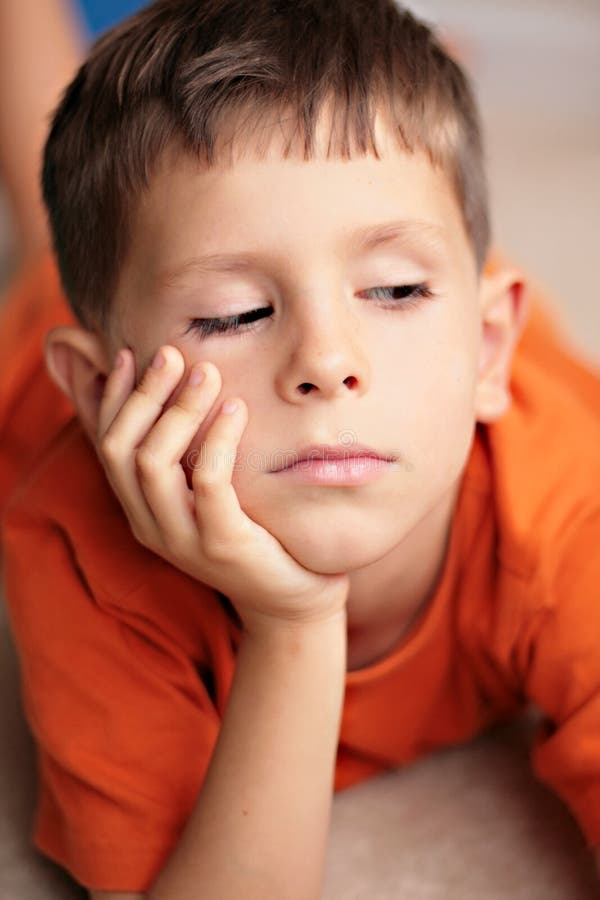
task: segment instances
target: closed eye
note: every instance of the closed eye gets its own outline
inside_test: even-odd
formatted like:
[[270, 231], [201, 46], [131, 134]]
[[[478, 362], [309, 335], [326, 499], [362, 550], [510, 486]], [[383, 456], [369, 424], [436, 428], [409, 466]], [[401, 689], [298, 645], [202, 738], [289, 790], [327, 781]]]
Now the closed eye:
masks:
[[[269, 306], [228, 317], [214, 318], [193, 318], [183, 334], [195, 331], [203, 338], [216, 334], [221, 334], [229, 332], [241, 332], [246, 333], [255, 329], [259, 320], [271, 315], [273, 308]], [[368, 294], [375, 294], [378, 301], [387, 309], [404, 311], [419, 305], [423, 299], [434, 297], [434, 294], [426, 283], [385, 287], [378, 287], [362, 292]]]

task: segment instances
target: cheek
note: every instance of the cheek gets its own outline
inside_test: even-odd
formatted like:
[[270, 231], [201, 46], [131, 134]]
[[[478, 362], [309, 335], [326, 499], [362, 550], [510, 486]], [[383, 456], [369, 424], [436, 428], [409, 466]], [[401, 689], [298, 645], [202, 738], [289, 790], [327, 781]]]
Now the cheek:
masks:
[[421, 467], [425, 470], [438, 467], [440, 472], [445, 469], [452, 473], [462, 461], [471, 436], [475, 418], [475, 393], [477, 370], [477, 361], [473, 344], [462, 335], [456, 335], [451, 331], [444, 338], [429, 344], [427, 362], [414, 360], [411, 383], [403, 392], [404, 399], [400, 398], [396, 407], [408, 444], [407, 451], [412, 457], [417, 468]]
[[422, 411], [425, 417], [434, 421], [441, 420], [449, 425], [466, 408], [472, 405], [476, 375], [476, 362], [467, 348], [462, 346], [440, 345], [434, 361], [423, 371], [420, 392], [422, 402]]

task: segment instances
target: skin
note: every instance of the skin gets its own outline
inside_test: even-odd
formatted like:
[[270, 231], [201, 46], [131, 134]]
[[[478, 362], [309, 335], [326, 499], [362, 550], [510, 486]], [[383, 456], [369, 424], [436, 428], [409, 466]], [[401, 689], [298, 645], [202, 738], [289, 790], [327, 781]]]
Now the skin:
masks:
[[45, 211], [43, 206], [39, 183], [42, 149], [47, 136], [49, 118], [65, 86], [72, 78], [85, 53], [85, 39], [75, 14], [76, 6], [66, 0], [0, 0], [0, 176], [10, 208], [13, 234], [11, 253], [17, 267], [25, 265], [49, 243]]
[[[131, 390], [162, 345], [169, 361], [160, 377], [173, 379], [160, 401], [166, 409], [177, 403], [185, 379], [178, 380], [196, 364], [214, 364], [220, 388], [210, 410], [187, 437], [181, 455], [189, 486], [195, 455], [207, 440], [223, 399], [238, 398], [237, 416], [243, 419], [230, 483], [246, 516], [274, 536], [299, 565], [321, 575], [348, 574], [348, 669], [365, 665], [385, 653], [418, 617], [433, 593], [443, 565], [451, 521], [476, 422], [493, 422], [508, 410], [510, 361], [526, 315], [521, 272], [511, 270], [480, 278], [459, 207], [445, 172], [432, 167], [425, 155], [401, 153], [381, 119], [376, 120], [376, 138], [381, 157], [326, 158], [327, 128], [318, 129], [318, 157], [307, 162], [293, 156], [284, 160], [276, 132], [263, 158], [245, 149], [230, 166], [220, 165], [207, 172], [175, 150], [167, 153], [137, 211], [130, 251], [115, 295], [110, 335], [98, 336], [72, 327], [56, 329], [47, 342], [47, 364], [56, 381], [73, 399], [91, 439], [99, 445], [98, 379], [106, 379], [118, 348], [131, 347]], [[358, 487], [312, 486], [285, 481], [269, 471], [282, 456], [310, 443], [341, 443], [363, 442], [399, 460], [375, 482]], [[425, 221], [439, 230], [435, 246], [420, 233], [359, 255], [350, 235], [356, 230], [400, 219]], [[178, 281], [166, 277], [194, 255], [251, 252], [260, 257], [253, 272], [217, 274], [189, 270]], [[275, 312], [249, 330], [203, 337], [188, 328], [191, 319], [232, 315], [267, 306]], [[380, 301], [373, 288], [426, 283], [434, 294], [409, 308]], [[153, 423], [147, 422], [136, 437], [141, 442]]]

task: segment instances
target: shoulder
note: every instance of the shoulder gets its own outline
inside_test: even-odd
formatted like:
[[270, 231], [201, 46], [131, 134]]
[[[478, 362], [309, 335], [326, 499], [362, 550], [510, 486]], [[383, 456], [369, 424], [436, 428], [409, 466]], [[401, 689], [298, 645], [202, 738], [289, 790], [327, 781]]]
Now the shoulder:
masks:
[[499, 421], [482, 429], [491, 478], [497, 529], [497, 551], [499, 564], [526, 579], [532, 578], [541, 567], [550, 566], [568, 543], [570, 535], [581, 528], [590, 529], [600, 506], [600, 374], [581, 360], [562, 342], [559, 333], [548, 328], [538, 307], [530, 331], [525, 331], [524, 340], [515, 353], [510, 385], [512, 397], [511, 407]]
[[71, 504], [73, 488], [98, 493], [98, 489], [109, 487], [93, 448], [86, 436], [78, 419], [74, 417], [64, 424], [47, 446], [43, 454], [37, 457], [32, 468], [22, 479], [7, 504], [8, 514], [11, 518], [15, 510], [27, 509], [41, 513], [51, 508], [59, 512]]
[[126, 517], [112, 490], [94, 450], [77, 419], [71, 420], [61, 429], [31, 470], [11, 495], [1, 521], [3, 545], [8, 551], [14, 544], [30, 546], [33, 553], [36, 541], [43, 541], [49, 532], [60, 532], [73, 555], [73, 560], [85, 572], [118, 593], [131, 590], [151, 555], [135, 541]]
[[[110, 485], [94, 448], [75, 418], [63, 427], [36, 465], [11, 496], [1, 521], [3, 550], [8, 578], [21, 603], [26, 604], [34, 593], [33, 572], [28, 586], [27, 569], [35, 558], [44, 569], [44, 579], [49, 585], [76, 581], [93, 600], [95, 606], [125, 622], [153, 624], [186, 644], [201, 641], [204, 633], [214, 629], [225, 633], [236, 624], [230, 621], [229, 609], [212, 587], [196, 581], [141, 545], [134, 537], [127, 518]], [[64, 581], [66, 570], [70, 572], [70, 581]], [[168, 596], [170, 600], [168, 609], [163, 599]]]
[[565, 692], [582, 699], [585, 692], [600, 683], [598, 646], [600, 641], [600, 605], [598, 599], [600, 568], [600, 420], [588, 404], [582, 404], [571, 385], [554, 376], [531, 357], [521, 356], [514, 369], [512, 406], [502, 419], [491, 426], [478, 426], [470, 461], [472, 473], [470, 492], [477, 511], [461, 571], [461, 602], [458, 610], [461, 640], [487, 691], [511, 701], [526, 697], [550, 714]]
[[534, 319], [515, 355], [510, 384], [513, 402], [504, 416], [491, 426], [478, 423], [467, 469], [473, 523], [468, 538], [468, 556], [463, 567], [464, 601], [461, 606], [463, 640], [477, 652], [494, 646], [508, 672], [526, 665], [535, 634], [552, 623], [556, 635], [564, 625], [565, 641], [573, 640], [572, 622], [583, 616], [600, 618], [600, 606], [594, 602], [600, 577], [600, 416], [600, 376], [564, 347], [557, 330], [550, 330], [542, 313]]

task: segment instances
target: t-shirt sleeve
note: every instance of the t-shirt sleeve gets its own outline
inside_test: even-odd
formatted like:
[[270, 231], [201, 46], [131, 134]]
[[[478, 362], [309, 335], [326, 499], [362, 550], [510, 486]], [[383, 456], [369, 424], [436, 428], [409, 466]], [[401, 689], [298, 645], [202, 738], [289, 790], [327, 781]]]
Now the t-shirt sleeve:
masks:
[[97, 602], [64, 534], [58, 526], [10, 521], [3, 527], [6, 554], [4, 575], [8, 613], [20, 664], [22, 698], [25, 714], [37, 746], [38, 798], [32, 837], [36, 848], [69, 871], [78, 883], [90, 889], [146, 892], [166, 863], [196, 803], [215, 743], [220, 721], [214, 703], [195, 662], [171, 639], [122, 619]]
[[600, 845], [600, 509], [584, 517], [577, 527], [572, 528], [545, 587], [545, 601], [529, 631], [522, 658], [527, 658], [526, 690], [528, 695], [545, 715], [535, 736], [532, 751], [532, 767], [537, 777], [556, 792], [568, 806], [577, 820], [590, 847]]

